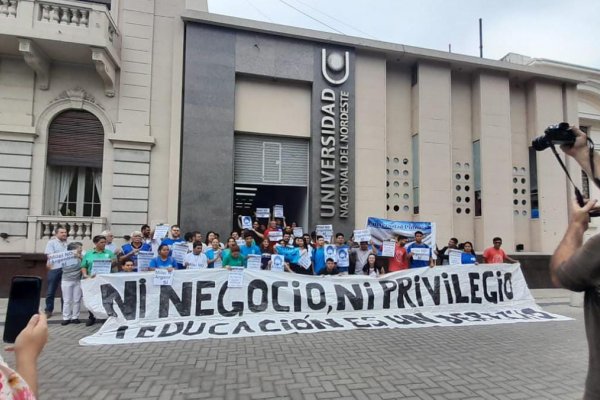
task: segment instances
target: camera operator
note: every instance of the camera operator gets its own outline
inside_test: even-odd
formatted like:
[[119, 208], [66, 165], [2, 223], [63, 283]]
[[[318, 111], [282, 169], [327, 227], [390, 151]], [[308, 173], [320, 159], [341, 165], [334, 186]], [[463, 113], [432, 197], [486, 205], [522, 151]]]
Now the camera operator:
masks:
[[[581, 207], [576, 201], [573, 202], [568, 229], [553, 255], [550, 264], [551, 277], [554, 284], [574, 291], [585, 292], [584, 309], [586, 332], [589, 349], [589, 363], [584, 398], [585, 400], [600, 399], [600, 343], [600, 234], [589, 239], [582, 247], [583, 236], [588, 227], [590, 211], [597, 211], [596, 200], [591, 200]], [[594, 152], [592, 158], [589, 153], [594, 151], [588, 146], [587, 135], [575, 127], [571, 127], [572, 132], [576, 135], [575, 143], [571, 146], [561, 145], [563, 152], [575, 159], [590, 177], [595, 177], [593, 169], [600, 172], [600, 156]]]

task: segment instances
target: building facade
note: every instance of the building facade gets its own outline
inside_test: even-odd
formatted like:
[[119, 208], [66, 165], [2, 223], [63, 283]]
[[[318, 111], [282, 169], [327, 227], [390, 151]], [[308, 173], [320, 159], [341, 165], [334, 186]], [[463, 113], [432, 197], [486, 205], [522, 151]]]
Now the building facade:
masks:
[[[54, 226], [67, 223], [72, 237], [85, 241], [106, 228], [123, 237], [143, 224], [179, 223], [184, 230], [215, 230], [225, 235], [236, 225], [237, 215], [249, 215], [257, 208], [283, 204], [287, 220], [312, 231], [316, 224], [333, 224], [336, 231], [349, 232], [363, 226], [368, 216], [400, 220], [436, 221], [439, 242], [452, 236], [475, 242], [478, 250], [489, 245], [493, 236], [502, 236], [507, 250], [551, 254], [567, 226], [570, 191], [563, 173], [550, 151], [536, 153], [530, 149], [531, 139], [542, 134], [546, 126], [564, 120], [584, 126], [595, 141], [600, 130], [600, 70], [510, 54], [502, 60], [491, 60], [205, 13], [206, 2], [154, 0], [98, 2], [0, 0], [0, 252], [40, 253]], [[567, 164], [579, 186], [586, 183], [577, 165]]]

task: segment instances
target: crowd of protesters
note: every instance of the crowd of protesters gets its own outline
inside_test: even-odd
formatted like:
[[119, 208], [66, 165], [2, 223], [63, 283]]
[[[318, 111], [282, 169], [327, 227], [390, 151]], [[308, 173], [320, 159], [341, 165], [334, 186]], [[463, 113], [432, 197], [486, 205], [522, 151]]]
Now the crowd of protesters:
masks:
[[[288, 225], [281, 219], [270, 219], [267, 227], [254, 220], [250, 229], [232, 230], [227, 238], [222, 238], [218, 232], [209, 231], [204, 235], [198, 231], [183, 233], [178, 225], [171, 225], [165, 237], [158, 237], [149, 225], [142, 225], [139, 231], [133, 231], [122, 246], [116, 246], [111, 231], [105, 231], [93, 238], [94, 248], [84, 250], [81, 243], [68, 241], [66, 228], [58, 226], [55, 230], [55, 236], [47, 243], [46, 254], [52, 254], [68, 251], [75, 253], [75, 259], [70, 262], [48, 260], [48, 288], [45, 311], [49, 319], [53, 314], [55, 293], [60, 284], [62, 294], [62, 325], [79, 323], [80, 306], [82, 294], [80, 280], [94, 277], [93, 267], [96, 260], [110, 260], [113, 272], [138, 272], [165, 269], [169, 271], [184, 269], [205, 269], [246, 267], [249, 257], [260, 257], [260, 268], [264, 270], [275, 269], [272, 255], [281, 255], [283, 259], [282, 271], [310, 275], [363, 275], [374, 277], [411, 268], [431, 267], [450, 264], [450, 251], [460, 251], [460, 264], [478, 264], [478, 259], [471, 241], [461, 243], [455, 238], [450, 239], [446, 247], [433, 249], [423, 241], [424, 233], [417, 230], [411, 238], [401, 235], [394, 236], [394, 255], [387, 257], [382, 256], [382, 246], [369, 241], [355, 242], [352, 234], [348, 239], [341, 231], [328, 238], [313, 232], [294, 237], [295, 223]], [[493, 245], [482, 253], [482, 262], [489, 263], [516, 262], [501, 249], [502, 239], [497, 237], [493, 239]], [[177, 261], [173, 254], [173, 246], [182, 247], [182, 243], [188, 253]], [[140, 252], [151, 253], [152, 258], [146, 266], [139, 263]], [[90, 313], [87, 325], [95, 323], [95, 317]]]

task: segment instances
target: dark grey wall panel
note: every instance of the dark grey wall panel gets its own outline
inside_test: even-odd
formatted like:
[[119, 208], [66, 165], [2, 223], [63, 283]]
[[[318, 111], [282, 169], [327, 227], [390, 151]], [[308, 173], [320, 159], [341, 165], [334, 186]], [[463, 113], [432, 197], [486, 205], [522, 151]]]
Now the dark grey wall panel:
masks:
[[229, 232], [232, 225], [233, 203], [234, 105], [235, 75], [235, 33], [230, 30], [196, 24], [186, 24], [185, 67], [183, 108], [180, 197], [179, 210], [179, 219], [183, 231], [198, 229], [205, 231], [209, 229], [218, 231], [223, 235]]
[[286, 79], [306, 81], [313, 81], [313, 62], [314, 52], [312, 43], [291, 39], [250, 32], [238, 32], [236, 43], [236, 72]]

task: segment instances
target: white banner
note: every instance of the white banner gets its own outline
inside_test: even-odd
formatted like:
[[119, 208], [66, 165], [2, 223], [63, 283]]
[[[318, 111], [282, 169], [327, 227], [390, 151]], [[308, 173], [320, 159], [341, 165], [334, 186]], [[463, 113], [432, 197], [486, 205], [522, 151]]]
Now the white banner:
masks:
[[109, 318], [98, 332], [79, 341], [83, 345], [92, 345], [214, 338], [223, 338], [358, 329], [407, 328], [417, 327], [483, 325], [502, 323], [569, 320], [565, 317], [545, 312], [537, 306], [529, 291], [518, 264], [488, 264], [481, 266], [450, 266], [410, 269], [373, 278], [365, 276], [326, 277], [267, 271], [244, 270], [242, 287], [232, 288], [228, 286], [231, 276], [227, 270], [180, 270], [174, 272], [172, 285], [152, 286], [152, 273], [115, 273], [81, 281], [85, 305], [98, 318]]

